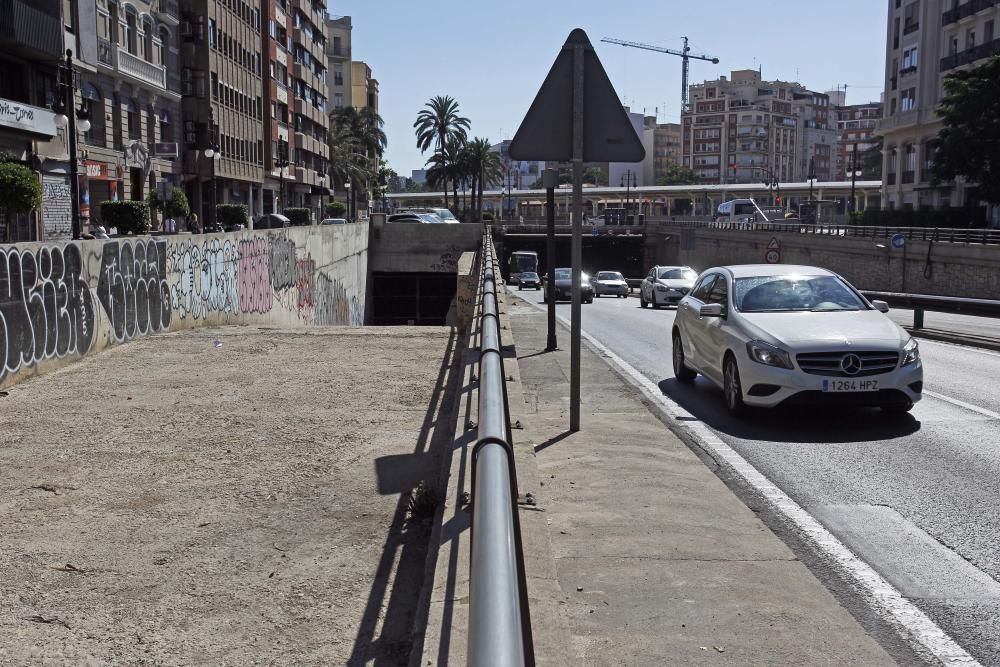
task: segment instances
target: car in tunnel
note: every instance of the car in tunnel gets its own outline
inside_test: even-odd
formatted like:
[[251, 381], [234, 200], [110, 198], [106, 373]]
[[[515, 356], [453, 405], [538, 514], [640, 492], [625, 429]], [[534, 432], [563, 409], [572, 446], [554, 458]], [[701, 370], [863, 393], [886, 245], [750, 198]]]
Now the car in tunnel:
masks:
[[[572, 300], [572, 269], [568, 268], [557, 268], [552, 271], [554, 278], [553, 288], [555, 301], [566, 300]], [[594, 295], [594, 289], [587, 274], [581, 272], [581, 299], [583, 303], [593, 303]], [[547, 274], [543, 277], [543, 299], [547, 301], [548, 290], [547, 285], [551, 275]]]
[[885, 315], [889, 307], [881, 301], [869, 301], [842, 277], [828, 270], [809, 266], [779, 265], [742, 265], [711, 268], [699, 276], [692, 291], [681, 300], [672, 330], [672, 357], [675, 379], [690, 384], [699, 373], [723, 389], [727, 409], [734, 414], [743, 414], [748, 406], [767, 408], [786, 405], [871, 406], [892, 414], [907, 413], [922, 396], [923, 372], [917, 341]]
[[540, 278], [536, 272], [521, 272], [518, 277], [518, 289], [520, 290], [528, 288], [538, 290], [540, 290], [542, 284]]

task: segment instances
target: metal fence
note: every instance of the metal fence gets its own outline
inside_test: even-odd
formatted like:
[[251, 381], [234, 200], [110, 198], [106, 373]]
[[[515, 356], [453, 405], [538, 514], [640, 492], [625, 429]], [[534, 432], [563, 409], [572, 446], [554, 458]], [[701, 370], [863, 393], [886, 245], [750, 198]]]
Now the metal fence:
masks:
[[891, 307], [896, 308], [911, 309], [914, 315], [913, 328], [921, 330], [924, 326], [924, 315], [926, 311], [994, 318], [1000, 317], [1000, 300], [982, 299], [933, 295], [888, 292], [864, 290], [862, 294], [870, 300], [880, 300], [885, 302]]
[[766, 222], [685, 222], [682, 226], [735, 231], [753, 231], [776, 232], [837, 237], [852, 237], [874, 239], [890, 239], [897, 234], [903, 235], [906, 239], [911, 240], [975, 244], [1000, 244], [1000, 229], [966, 229], [915, 227], [862, 226], [848, 224], [838, 225]]
[[472, 459], [472, 519], [468, 645], [468, 665], [533, 666], [534, 662], [517, 508], [517, 492], [501, 339], [497, 288], [499, 272], [491, 232], [487, 228], [482, 247], [482, 280], [481, 284], [478, 431]]

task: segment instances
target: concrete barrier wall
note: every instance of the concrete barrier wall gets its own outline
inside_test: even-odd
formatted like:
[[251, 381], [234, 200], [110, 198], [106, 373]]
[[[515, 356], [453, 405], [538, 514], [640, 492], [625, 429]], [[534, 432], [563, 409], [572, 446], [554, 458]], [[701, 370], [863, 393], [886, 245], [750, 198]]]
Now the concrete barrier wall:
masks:
[[152, 334], [204, 326], [251, 324], [284, 326], [363, 325], [368, 265], [368, 224], [358, 224], [208, 235], [145, 237], [99, 241], [24, 244], [0, 246], [0, 388], [112, 346]]
[[436, 225], [395, 223], [384, 225], [374, 236], [372, 243], [372, 271], [395, 273], [456, 273], [461, 255], [465, 252], [476, 250], [481, 241], [483, 228], [478, 224], [440, 224]]
[[813, 265], [830, 269], [842, 275], [860, 289], [943, 295], [973, 298], [1000, 298], [1000, 246], [907, 241], [906, 251], [879, 247], [875, 244], [890, 245], [888, 239], [843, 238], [785, 233], [691, 229], [671, 234], [668, 254], [677, 253], [677, 260], [698, 270], [725, 264], [763, 263], [771, 239], [778, 239], [781, 263]]

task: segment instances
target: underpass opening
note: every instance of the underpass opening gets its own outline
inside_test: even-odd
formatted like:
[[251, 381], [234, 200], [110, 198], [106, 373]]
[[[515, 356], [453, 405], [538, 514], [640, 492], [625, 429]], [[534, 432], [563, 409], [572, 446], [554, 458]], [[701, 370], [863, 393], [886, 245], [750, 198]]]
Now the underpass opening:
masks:
[[[591, 275], [601, 270], [610, 270], [619, 271], [627, 277], [641, 276], [646, 272], [643, 267], [645, 235], [601, 236], [583, 235], [582, 253], [583, 271]], [[505, 280], [509, 280], [509, 261], [511, 253], [518, 251], [534, 251], [538, 253], [539, 263], [538, 271], [540, 275], [552, 268], [571, 266], [571, 236], [567, 234], [556, 234], [556, 252], [554, 261], [550, 262], [546, 255], [546, 236], [542, 234], [497, 234], [498, 253], [502, 259], [501, 268]]]
[[457, 273], [411, 272], [407, 273], [385, 272], [373, 272], [372, 277], [373, 284], [372, 299], [372, 324], [382, 326], [445, 326], [457, 291]]

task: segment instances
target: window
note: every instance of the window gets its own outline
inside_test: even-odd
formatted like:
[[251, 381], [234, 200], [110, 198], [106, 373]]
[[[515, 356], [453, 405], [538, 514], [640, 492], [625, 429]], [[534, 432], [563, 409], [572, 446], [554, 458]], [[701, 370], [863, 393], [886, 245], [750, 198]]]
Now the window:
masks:
[[344, 85], [343, 72], [343, 66], [340, 64], [334, 64], [334, 84], [339, 86], [340, 85]]
[[217, 44], [216, 39], [216, 24], [214, 19], [210, 18], [208, 20], [208, 28], [209, 44], [210, 48], [216, 48]]
[[161, 142], [171, 142], [174, 140], [173, 136], [173, 132], [168, 111], [164, 109], [160, 111], [159, 119], [160, 139]]
[[268, 21], [268, 28], [269, 36], [273, 39], [277, 38], [276, 24], [273, 19]]
[[905, 112], [915, 108], [916, 104], [916, 88], [908, 88], [910, 89], [903, 90], [900, 99], [900, 111]]
[[994, 20], [990, 20], [985, 23], [984, 30], [984, 43], [992, 41], [994, 39], [995, 29], [995, 24]]
[[133, 55], [137, 55], [138, 43], [138, 39], [137, 32], [138, 28], [137, 23], [137, 14], [132, 10], [126, 8], [126, 41], [125, 46], [128, 52]]
[[334, 106], [339, 109], [344, 107], [344, 95], [341, 93], [335, 93], [334, 98]]
[[161, 27], [159, 32], [160, 44], [160, 64], [167, 66], [169, 59], [170, 34], [165, 28]]
[[904, 9], [904, 35], [919, 29], [919, 2], [912, 2]]
[[138, 106], [132, 98], [128, 98], [126, 102], [128, 135], [130, 139], [137, 140], [141, 138], [141, 118]]
[[705, 302], [718, 275], [713, 273], [706, 276], [697, 284], [691, 294], [692, 297], [701, 301]]
[[967, 50], [971, 49], [975, 46], [976, 42], [976, 37], [975, 28], [969, 28], [966, 33], [966, 42], [965, 46]]
[[144, 38], [143, 45], [143, 58], [149, 62], [153, 62], [153, 37], [154, 31], [152, 22], [148, 20], [143, 20], [143, 34]]
[[84, 142], [91, 145], [104, 146], [104, 106], [99, 90], [92, 84], [85, 82], [81, 87], [81, 94], [83, 106], [89, 115], [91, 122], [91, 129], [83, 135]]
[[334, 43], [333, 49], [334, 55], [338, 56], [342, 55], [342, 38], [338, 36], [334, 36], [333, 41], [333, 45]]
[[906, 73], [916, 71], [918, 64], [918, 47], [915, 46], [904, 50], [901, 68], [901, 73]]
[[713, 285], [710, 291], [708, 292], [707, 303], [714, 303], [721, 304], [724, 308], [728, 306], [728, 289], [727, 282], [724, 276], [720, 275]]
[[219, 87], [218, 76], [216, 72], [211, 72], [211, 95], [213, 99], [218, 98], [219, 96]]

